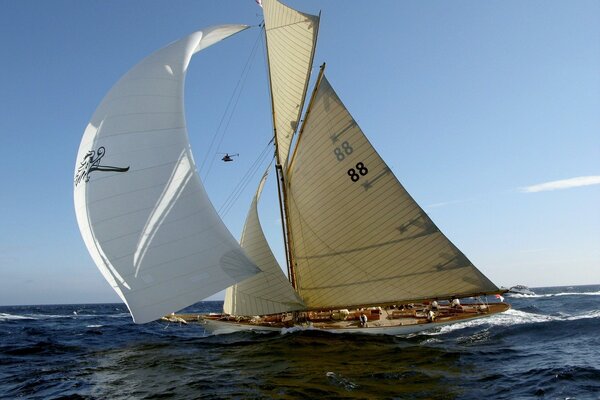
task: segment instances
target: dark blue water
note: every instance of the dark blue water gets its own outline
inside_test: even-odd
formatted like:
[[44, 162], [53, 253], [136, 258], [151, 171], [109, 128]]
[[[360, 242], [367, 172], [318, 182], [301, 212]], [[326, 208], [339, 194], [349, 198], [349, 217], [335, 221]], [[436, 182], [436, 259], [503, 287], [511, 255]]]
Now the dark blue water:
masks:
[[[245, 333], [207, 337], [201, 327], [159, 323], [134, 325], [123, 304], [0, 307], [0, 398], [65, 399], [137, 399], [304, 398], [490, 399], [600, 399], [600, 285], [534, 289], [536, 297], [507, 296], [514, 310], [491, 318], [459, 324], [432, 332], [404, 337], [337, 335], [310, 331], [281, 334]], [[220, 311], [222, 302], [203, 302], [190, 309], [201, 312]]]

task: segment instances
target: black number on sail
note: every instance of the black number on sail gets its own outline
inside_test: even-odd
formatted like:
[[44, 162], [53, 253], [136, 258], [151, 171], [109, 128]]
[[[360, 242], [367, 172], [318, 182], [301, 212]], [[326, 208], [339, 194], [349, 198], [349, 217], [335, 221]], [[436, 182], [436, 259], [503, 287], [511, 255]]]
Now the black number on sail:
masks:
[[356, 169], [352, 168], [348, 170], [348, 174], [353, 182], [357, 182], [360, 178], [360, 176], [364, 176], [368, 174], [368, 170], [366, 166], [365, 166], [363, 162], [360, 162], [356, 164]]
[[358, 163], [357, 163], [356, 167], [361, 176], [365, 176], [368, 172], [368, 170], [365, 165], [361, 162], [360, 162]]
[[338, 161], [340, 161], [344, 160], [346, 155], [348, 155], [352, 154], [353, 150], [353, 149], [349, 143], [350, 142], [344, 141], [341, 145], [341, 147], [336, 147], [334, 150], [334, 154], [336, 157]]

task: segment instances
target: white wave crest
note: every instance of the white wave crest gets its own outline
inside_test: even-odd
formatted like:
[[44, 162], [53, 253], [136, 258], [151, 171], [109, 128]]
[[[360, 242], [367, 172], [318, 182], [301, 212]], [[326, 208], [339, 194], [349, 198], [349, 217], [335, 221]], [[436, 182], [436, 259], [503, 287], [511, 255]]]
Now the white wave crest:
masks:
[[36, 319], [29, 316], [15, 315], [4, 313], [0, 313], [0, 321], [15, 320], [32, 320]]
[[6, 313], [0, 313], [0, 321], [13, 320], [32, 320], [55, 319], [61, 319], [66, 318], [71, 319], [75, 318], [79, 319], [90, 318], [102, 318], [106, 317], [111, 318], [121, 318], [128, 317], [130, 313], [112, 314], [60, 314], [56, 315], [52, 314], [42, 314], [36, 313], [20, 315], [14, 315]]
[[340, 386], [347, 390], [353, 390], [359, 387], [359, 385], [353, 382], [349, 379], [337, 374], [334, 372], [329, 371], [325, 374], [328, 379], [329, 379], [331, 383], [335, 384], [336, 386]]
[[294, 326], [287, 328], [283, 328], [280, 330], [280, 334], [282, 335], [309, 330], [315, 330], [315, 328], [311, 325], [294, 325]]
[[509, 293], [511, 298], [542, 298], [546, 297], [567, 296], [581, 296], [579, 295], [588, 296], [600, 296], [600, 291], [595, 292], [565, 292], [549, 294], [535, 294], [531, 295], [525, 294]]
[[494, 315], [490, 317], [468, 321], [458, 323], [441, 327], [439, 331], [424, 332], [425, 335], [439, 335], [461, 329], [472, 327], [476, 327], [484, 325], [489, 326], [504, 326], [526, 324], [532, 324], [555, 321], [571, 321], [583, 319], [589, 319], [600, 318], [600, 310], [596, 310], [576, 315], [570, 315], [566, 314], [558, 316], [554, 316], [531, 313], [518, 310], [511, 309], [503, 313]]

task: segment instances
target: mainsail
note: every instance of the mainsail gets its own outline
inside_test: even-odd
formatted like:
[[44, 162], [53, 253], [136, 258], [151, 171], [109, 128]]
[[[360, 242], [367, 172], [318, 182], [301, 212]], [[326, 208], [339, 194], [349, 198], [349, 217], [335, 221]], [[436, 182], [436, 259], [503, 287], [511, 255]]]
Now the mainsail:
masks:
[[242, 247], [250, 259], [261, 268], [262, 272], [250, 278], [227, 289], [223, 308], [225, 313], [236, 315], [262, 315], [279, 313], [304, 309], [305, 305], [294, 290], [278, 263], [271, 250], [263, 232], [258, 215], [258, 202], [268, 174], [266, 171], [262, 178], [249, 210], [240, 242]]
[[298, 292], [309, 308], [336, 308], [357, 305], [381, 304], [411, 300], [473, 295], [498, 290], [440, 231], [406, 191], [372, 146], [323, 75], [311, 102], [288, 172], [287, 188], [293, 260], [295, 264]]
[[274, 123], [278, 156], [278, 162], [285, 166], [294, 133], [298, 125], [305, 98], [311, 71], [319, 23], [319, 17], [297, 11], [275, 0], [262, 0], [264, 15], [269, 69], [273, 107]]
[[248, 258], [218, 216], [199, 179], [189, 145], [184, 116], [183, 96], [185, 75], [191, 58], [197, 52], [246, 28], [242, 25], [227, 25], [207, 29], [192, 34], [152, 54], [127, 73], [111, 90], [98, 107], [84, 133], [77, 158], [74, 197], [77, 218], [83, 238], [92, 257], [104, 276], [128, 307], [136, 323], [144, 323], [188, 306], [261, 271]]

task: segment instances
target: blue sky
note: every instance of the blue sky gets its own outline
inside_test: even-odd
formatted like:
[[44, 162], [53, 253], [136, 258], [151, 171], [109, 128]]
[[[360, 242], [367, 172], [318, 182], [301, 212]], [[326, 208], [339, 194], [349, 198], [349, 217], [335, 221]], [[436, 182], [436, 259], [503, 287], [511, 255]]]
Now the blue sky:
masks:
[[[495, 284], [508, 286], [519, 283], [534, 286], [567, 285], [600, 283], [600, 28], [600, 3], [596, 1], [441, 1], [421, 2], [307, 1], [289, 0], [287, 4], [311, 13], [323, 12], [315, 65], [326, 61], [328, 78], [365, 133], [400, 180], [441, 229]], [[0, 82], [2, 105], [0, 109], [0, 181], [0, 304], [70, 303], [116, 301], [116, 297], [93, 264], [80, 237], [73, 210], [72, 183], [76, 153], [83, 130], [100, 100], [120, 76], [145, 56], [172, 41], [204, 27], [225, 23], [260, 24], [260, 9], [253, 0], [209, 1], [66, 1], [0, 0]], [[255, 27], [199, 54], [192, 62], [185, 91], [188, 127], [197, 164], [201, 163], [261, 31]], [[214, 163], [206, 180], [206, 188], [218, 209], [270, 139], [272, 130], [263, 49], [250, 59], [251, 69], [220, 147], [208, 154], [209, 164], [219, 151], [241, 153], [235, 163]], [[257, 181], [258, 175], [224, 219], [234, 234], [238, 237]], [[263, 226], [276, 249], [281, 243], [279, 221], [267, 187], [261, 211]]]

